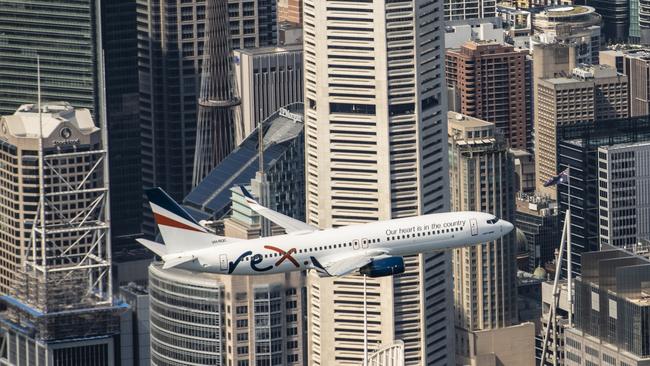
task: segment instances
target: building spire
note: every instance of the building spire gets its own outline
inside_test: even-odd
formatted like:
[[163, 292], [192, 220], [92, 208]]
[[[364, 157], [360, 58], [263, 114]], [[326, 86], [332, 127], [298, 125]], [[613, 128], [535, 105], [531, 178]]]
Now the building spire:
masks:
[[207, 2], [206, 17], [206, 28], [200, 92], [198, 103], [198, 120], [194, 161], [193, 186], [195, 186], [232, 151], [237, 140], [242, 139], [242, 133], [240, 110], [240, 100], [232, 62], [233, 59], [227, 5], [227, 0], [215, 0]]

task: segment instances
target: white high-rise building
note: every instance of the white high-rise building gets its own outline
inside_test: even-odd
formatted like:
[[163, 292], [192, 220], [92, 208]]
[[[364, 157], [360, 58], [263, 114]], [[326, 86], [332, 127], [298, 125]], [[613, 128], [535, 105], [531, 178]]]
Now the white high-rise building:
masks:
[[[443, 0], [398, 0], [340, 1], [305, 0], [304, 6], [305, 129], [307, 184], [307, 222], [325, 228], [448, 210], [449, 200], [447, 179], [446, 98], [444, 75], [444, 53]], [[403, 275], [368, 280], [369, 348], [372, 352], [397, 340], [404, 341], [406, 365], [447, 365], [453, 363], [453, 332], [450, 253], [440, 252], [406, 258], [406, 271]], [[360, 365], [363, 357], [363, 279], [359, 275], [340, 278], [320, 278], [312, 273], [308, 277], [309, 299], [309, 365]]]
[[630, 247], [636, 245], [641, 239], [650, 237], [650, 142], [642, 142], [601, 146], [598, 150], [599, 184], [599, 207], [600, 241], [601, 245], [607, 244], [620, 247]]

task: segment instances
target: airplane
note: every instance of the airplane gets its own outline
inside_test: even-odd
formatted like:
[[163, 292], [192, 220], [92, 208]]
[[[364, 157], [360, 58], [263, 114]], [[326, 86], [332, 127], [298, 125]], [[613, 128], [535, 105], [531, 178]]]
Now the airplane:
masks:
[[253, 211], [285, 229], [286, 234], [247, 240], [218, 236], [196, 222], [194, 218], [160, 188], [147, 189], [146, 193], [164, 244], [142, 239], [137, 241], [162, 258], [163, 269], [180, 268], [191, 271], [233, 275], [257, 275], [281, 273], [293, 271], [315, 270], [320, 277], [336, 277], [356, 273], [370, 277], [392, 276], [405, 271], [403, 256], [469, 246], [496, 240], [512, 231], [514, 226], [508, 222], [488, 213], [474, 212], [462, 212], [440, 213], [326, 229], [320, 229], [260, 205], [244, 187], [240, 186], [246, 202]]

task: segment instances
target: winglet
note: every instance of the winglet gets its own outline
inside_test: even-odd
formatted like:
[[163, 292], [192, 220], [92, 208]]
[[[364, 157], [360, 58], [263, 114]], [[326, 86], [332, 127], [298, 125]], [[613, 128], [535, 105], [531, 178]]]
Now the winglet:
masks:
[[252, 204], [259, 205], [259, 204], [247, 189], [242, 185], [239, 186], [248, 204]]

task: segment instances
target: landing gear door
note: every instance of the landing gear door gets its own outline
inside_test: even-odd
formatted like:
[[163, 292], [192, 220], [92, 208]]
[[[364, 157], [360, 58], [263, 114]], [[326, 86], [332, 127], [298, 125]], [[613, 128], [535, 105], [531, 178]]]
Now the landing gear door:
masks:
[[470, 219], [471, 235], [473, 236], [477, 236], [478, 234], [478, 224], [476, 219]]
[[220, 257], [220, 269], [223, 270], [228, 270], [228, 264], [227, 255], [225, 254], [221, 254]]

